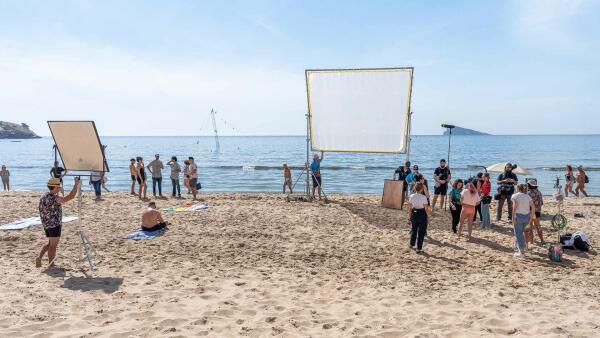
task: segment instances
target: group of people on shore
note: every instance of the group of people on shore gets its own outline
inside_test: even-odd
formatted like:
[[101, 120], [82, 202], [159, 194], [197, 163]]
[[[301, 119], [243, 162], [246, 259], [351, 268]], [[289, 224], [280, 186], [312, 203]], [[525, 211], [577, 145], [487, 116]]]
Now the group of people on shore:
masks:
[[[512, 171], [517, 167], [508, 162], [505, 166], [504, 171], [497, 178], [497, 193], [492, 196], [490, 177], [489, 173], [480, 173], [475, 177], [466, 180], [456, 179], [452, 182], [451, 189], [448, 194], [448, 186], [452, 179], [450, 170], [446, 165], [446, 161], [442, 159], [439, 166], [435, 171], [433, 177], [435, 184], [433, 201], [430, 208], [430, 197], [427, 182], [419, 172], [416, 165], [410, 170], [411, 162], [406, 162], [405, 166], [397, 169], [394, 176], [405, 182], [406, 191], [409, 195], [408, 200], [408, 221], [411, 226], [410, 248], [416, 249], [417, 253], [422, 253], [423, 244], [427, 231], [427, 226], [434, 211], [437, 199], [440, 199], [440, 210], [444, 210], [444, 200], [448, 204], [452, 218], [452, 231], [460, 238], [463, 231], [463, 227], [466, 221], [468, 238], [470, 241], [477, 214], [481, 217], [480, 229], [491, 227], [490, 206], [493, 199], [498, 201], [496, 212], [496, 222], [501, 221], [504, 204], [507, 204], [508, 224], [512, 225], [515, 238], [515, 257], [525, 257], [527, 247], [527, 243], [533, 243], [533, 229], [535, 228], [541, 244], [545, 243], [540, 224], [543, 202], [543, 198], [536, 179], [527, 179], [525, 183], [519, 184], [517, 175]], [[572, 184], [577, 183], [576, 197], [580, 191], [586, 196], [585, 185], [589, 180], [580, 166], [577, 175], [573, 174], [572, 168], [569, 164], [567, 168], [565, 194], [572, 193]]]
[[[131, 159], [129, 168], [131, 177], [131, 188], [130, 193], [137, 196], [141, 199], [147, 199], [147, 180], [146, 169], [149, 172], [152, 180], [152, 192], [154, 197], [164, 198], [162, 191], [162, 170], [166, 167], [160, 159], [160, 154], [156, 154], [154, 159], [145, 167], [143, 157], [139, 156]], [[200, 187], [198, 180], [198, 168], [192, 156], [185, 160], [183, 170], [176, 156], [172, 156], [170, 160], [166, 163], [170, 168], [170, 178], [172, 186], [172, 197], [181, 197], [180, 175], [183, 171], [183, 186], [188, 189], [188, 193], [193, 195], [193, 199], [196, 200], [198, 191]], [[136, 182], [138, 185], [138, 191], [136, 195], [135, 190]]]

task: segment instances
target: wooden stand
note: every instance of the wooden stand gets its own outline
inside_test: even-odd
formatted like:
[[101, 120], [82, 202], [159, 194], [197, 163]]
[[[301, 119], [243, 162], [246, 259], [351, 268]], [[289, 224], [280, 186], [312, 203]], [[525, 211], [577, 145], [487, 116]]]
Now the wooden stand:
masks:
[[404, 181], [386, 179], [384, 182], [384, 186], [382, 200], [382, 206], [386, 208], [398, 209], [402, 209], [404, 202], [405, 198], [404, 191]]

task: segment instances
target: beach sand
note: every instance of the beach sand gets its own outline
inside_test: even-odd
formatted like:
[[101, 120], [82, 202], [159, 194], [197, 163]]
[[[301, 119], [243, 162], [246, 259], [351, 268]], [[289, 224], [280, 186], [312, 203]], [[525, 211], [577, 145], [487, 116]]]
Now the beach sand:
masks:
[[[56, 261], [64, 270], [35, 269], [33, 261], [45, 239], [41, 227], [19, 231], [0, 232], [0, 337], [77, 337], [100, 336], [116, 337], [145, 336], [177, 337], [190, 336], [301, 336], [462, 337], [507, 335], [535, 337], [583, 337], [600, 336], [600, 263], [595, 253], [566, 252], [561, 263], [550, 262], [543, 247], [535, 244], [525, 260], [513, 257], [511, 228], [504, 222], [490, 230], [475, 230], [473, 241], [457, 240], [450, 230], [450, 215], [438, 211], [428, 231], [431, 238], [425, 242], [425, 256], [408, 250], [408, 229], [406, 212], [380, 208], [380, 196], [330, 196], [331, 203], [287, 202], [281, 194], [211, 194], [202, 196], [210, 208], [201, 212], [183, 212], [164, 215], [173, 224], [163, 236], [151, 241], [124, 241], [122, 236], [138, 228], [144, 203], [125, 193], [108, 193], [101, 202], [93, 202], [89, 191], [85, 196], [84, 227], [96, 253], [94, 260], [97, 270], [90, 279], [83, 274], [86, 264], [63, 259]], [[569, 231], [584, 230], [595, 240], [599, 238], [600, 198], [577, 199], [568, 197], [565, 206]], [[0, 224], [37, 214], [39, 192], [0, 193]], [[81, 254], [74, 222], [65, 224], [59, 252], [73, 257]], [[177, 205], [187, 201], [171, 199], [158, 201], [159, 208]], [[547, 197], [544, 212], [553, 214], [557, 205]], [[76, 214], [76, 203], [72, 202], [64, 208], [64, 215]], [[544, 218], [543, 223], [547, 237], [556, 237], [548, 234], [549, 218]], [[575, 212], [583, 213], [584, 218], [573, 218]]]

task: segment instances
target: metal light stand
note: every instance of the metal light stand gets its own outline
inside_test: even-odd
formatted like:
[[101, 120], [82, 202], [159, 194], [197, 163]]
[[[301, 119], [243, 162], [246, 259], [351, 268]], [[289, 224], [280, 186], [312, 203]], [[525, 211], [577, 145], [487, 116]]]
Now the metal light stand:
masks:
[[79, 181], [77, 195], [78, 193], [78, 233], [84, 250], [85, 256], [87, 260], [89, 265], [89, 270], [91, 274], [94, 270], [94, 268], [90, 252], [90, 248], [89, 241], [85, 235], [83, 228], [82, 203], [82, 199], [81, 178]]
[[[450, 169], [450, 159], [451, 141], [452, 129], [456, 128], [455, 127], [454, 125], [445, 124], [441, 124], [442, 127], [447, 129], [448, 131], [448, 144], [447, 161], [447, 165], [449, 171]], [[444, 206], [444, 210], [447, 210], [447, 204], [445, 200], [446, 199], [442, 199], [442, 202]], [[446, 184], [448, 183], [447, 181]]]

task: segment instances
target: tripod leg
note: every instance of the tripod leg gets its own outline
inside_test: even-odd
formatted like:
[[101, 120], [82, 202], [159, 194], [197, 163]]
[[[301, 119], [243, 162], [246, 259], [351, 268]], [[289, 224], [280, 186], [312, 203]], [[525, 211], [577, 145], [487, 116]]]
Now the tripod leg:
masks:
[[95, 271], [93, 265], [89, 250], [89, 247], [87, 239], [84, 234], [83, 231], [79, 231], [80, 238], [82, 243], [87, 260], [89, 265], [90, 271], [91, 272]]

